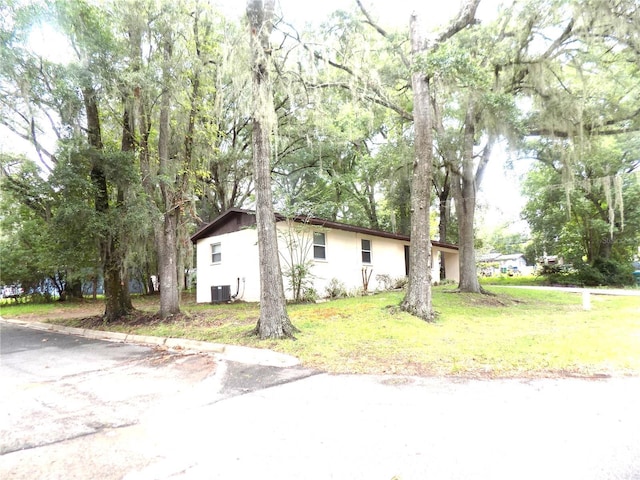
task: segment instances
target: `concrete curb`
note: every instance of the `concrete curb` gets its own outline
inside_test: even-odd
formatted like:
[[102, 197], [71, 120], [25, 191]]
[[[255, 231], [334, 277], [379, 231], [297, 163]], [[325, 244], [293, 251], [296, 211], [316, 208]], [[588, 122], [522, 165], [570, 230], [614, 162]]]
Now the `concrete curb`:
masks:
[[217, 354], [220, 359], [248, 364], [279, 367], [292, 367], [300, 364], [300, 360], [293, 356], [269, 350], [240, 346], [220, 344], [189, 339], [149, 336], [85, 329], [38, 322], [25, 321], [13, 319], [7, 319], [0, 317], [1, 321], [34, 329], [81, 336], [86, 338], [132, 344], [167, 347], [173, 349]]

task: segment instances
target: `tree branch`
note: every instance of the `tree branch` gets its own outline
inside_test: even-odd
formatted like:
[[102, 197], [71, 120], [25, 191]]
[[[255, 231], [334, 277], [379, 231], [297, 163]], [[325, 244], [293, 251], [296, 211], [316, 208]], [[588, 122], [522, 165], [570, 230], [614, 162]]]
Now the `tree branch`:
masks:
[[[365, 8], [360, 0], [356, 0], [360, 10], [366, 19], [366, 23], [372, 27], [382, 36], [389, 41], [388, 33], [379, 25], [375, 22], [369, 13]], [[396, 49], [404, 65], [408, 68], [410, 67], [410, 63], [408, 59], [400, 49]]]
[[[374, 89], [375, 96], [364, 92], [363, 98], [396, 112], [402, 119], [409, 121], [413, 121], [413, 115], [405, 110], [383, 98], [380, 92], [376, 89]], [[352, 91], [353, 87], [349, 84], [344, 82], [329, 82], [331, 83], [315, 84], [309, 84], [309, 87], [314, 88], [339, 88]]]
[[[585, 133], [594, 136], [610, 136], [636, 132], [640, 132], [640, 125], [628, 128], [621, 128], [600, 130], [592, 127], [585, 128]], [[536, 129], [531, 129], [525, 134], [528, 136], [539, 136], [566, 139], [571, 138], [571, 133], [566, 130], [559, 130], [547, 128], [538, 128]], [[605, 122], [606, 125], [609, 122]]]
[[460, 31], [467, 27], [476, 23], [475, 16], [480, 0], [467, 0], [460, 9], [456, 18], [451, 22], [446, 30], [436, 37], [434, 45], [435, 47], [452, 37]]
[[496, 140], [496, 136], [494, 134], [490, 134], [486, 145], [482, 152], [479, 164], [478, 165], [475, 176], [475, 187], [477, 191], [481, 183], [487, 165], [491, 157], [492, 150]]
[[17, 136], [25, 140], [34, 146], [42, 164], [51, 173], [53, 170], [47, 163], [43, 157], [43, 153], [52, 163], [56, 163], [56, 157], [45, 148], [37, 140], [31, 123], [29, 123], [29, 134], [25, 133], [21, 131], [11, 123], [7, 121], [4, 117], [0, 117], [0, 124], [2, 124]]

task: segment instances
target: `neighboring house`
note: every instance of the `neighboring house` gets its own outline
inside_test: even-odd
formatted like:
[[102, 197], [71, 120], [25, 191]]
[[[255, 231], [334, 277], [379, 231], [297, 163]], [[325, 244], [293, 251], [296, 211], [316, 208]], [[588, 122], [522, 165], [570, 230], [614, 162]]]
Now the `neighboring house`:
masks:
[[543, 256], [537, 259], [539, 266], [553, 266], [555, 265], [560, 266], [564, 265], [564, 258], [556, 255], [547, 255], [546, 252]]
[[[326, 287], [335, 279], [343, 283], [347, 290], [354, 290], [363, 287], [363, 277], [369, 277], [368, 291], [384, 288], [384, 279], [396, 279], [408, 275], [409, 236], [405, 236], [311, 217], [297, 217], [289, 219], [276, 213], [276, 220], [281, 268], [285, 272], [287, 264], [303, 262], [298, 258], [304, 257], [310, 263], [313, 287], [319, 296], [325, 296]], [[191, 237], [197, 251], [197, 302], [226, 301], [229, 296], [246, 301], [259, 301], [260, 295], [259, 267], [255, 213], [247, 210], [230, 209], [202, 228]], [[439, 281], [440, 258], [444, 259], [448, 280], [459, 281], [458, 246], [432, 241], [432, 276], [434, 282]], [[287, 297], [292, 299], [292, 293], [285, 277], [284, 284]]]
[[480, 274], [484, 276], [489, 276], [503, 274], [530, 274], [533, 267], [527, 266], [524, 254], [520, 253], [510, 254], [504, 254], [493, 252], [488, 254], [482, 255], [478, 259]]

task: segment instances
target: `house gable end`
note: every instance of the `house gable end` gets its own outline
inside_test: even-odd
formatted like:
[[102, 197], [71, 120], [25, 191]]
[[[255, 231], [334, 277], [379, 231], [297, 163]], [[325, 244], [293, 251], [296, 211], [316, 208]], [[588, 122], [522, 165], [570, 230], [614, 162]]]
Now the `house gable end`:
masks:
[[202, 228], [191, 237], [191, 241], [194, 243], [201, 239], [239, 231], [245, 228], [253, 227], [256, 223], [255, 213], [250, 211], [238, 209], [230, 209], [215, 219], [210, 223]]

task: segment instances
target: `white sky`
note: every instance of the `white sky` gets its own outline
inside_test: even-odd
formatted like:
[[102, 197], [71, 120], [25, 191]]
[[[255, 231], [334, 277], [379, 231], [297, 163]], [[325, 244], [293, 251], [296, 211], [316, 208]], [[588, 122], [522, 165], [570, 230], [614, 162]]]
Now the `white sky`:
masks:
[[[384, 27], [408, 25], [410, 15], [415, 11], [426, 29], [431, 29], [445, 23], [457, 13], [462, 2], [457, 0], [362, 0], [363, 4], [374, 18], [378, 19]], [[356, 0], [322, 0], [318, 1], [300, 0], [276, 0], [276, 7], [289, 22], [301, 27], [308, 23], [320, 22], [335, 10], [351, 10], [357, 7]], [[218, 6], [227, 14], [238, 17], [245, 14], [246, 0], [212, 0], [214, 4]], [[487, 18], [497, 10], [497, 5], [503, 0], [482, 0], [477, 15], [481, 18]]]

